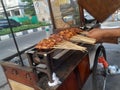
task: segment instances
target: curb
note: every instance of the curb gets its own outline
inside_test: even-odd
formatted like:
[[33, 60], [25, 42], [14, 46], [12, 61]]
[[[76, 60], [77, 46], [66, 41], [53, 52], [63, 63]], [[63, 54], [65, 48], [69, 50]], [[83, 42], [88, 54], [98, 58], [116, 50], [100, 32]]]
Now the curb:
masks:
[[[21, 36], [24, 35], [29, 34], [34, 32], [43, 31], [47, 28], [52, 29], [52, 25], [48, 26], [45, 26], [34, 29], [31, 29], [19, 32], [14, 33], [15, 37]], [[8, 35], [4, 35], [0, 36], [0, 41], [5, 40], [13, 37], [12, 36], [11, 34], [6, 34]]]

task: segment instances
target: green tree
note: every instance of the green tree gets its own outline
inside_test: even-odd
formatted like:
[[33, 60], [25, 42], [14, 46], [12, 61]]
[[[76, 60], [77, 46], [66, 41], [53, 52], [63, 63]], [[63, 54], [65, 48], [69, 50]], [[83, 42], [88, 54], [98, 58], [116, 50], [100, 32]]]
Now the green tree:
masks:
[[25, 13], [27, 15], [31, 16], [36, 15], [34, 7], [33, 2], [32, 0], [22, 0], [22, 2], [26, 2]]

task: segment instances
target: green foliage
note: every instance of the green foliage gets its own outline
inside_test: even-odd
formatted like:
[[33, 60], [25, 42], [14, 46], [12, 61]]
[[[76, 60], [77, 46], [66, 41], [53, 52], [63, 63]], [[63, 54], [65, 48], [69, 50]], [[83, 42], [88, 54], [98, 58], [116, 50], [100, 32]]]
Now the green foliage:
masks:
[[27, 2], [27, 4], [25, 8], [25, 14], [31, 16], [36, 15], [34, 7], [33, 2], [32, 0], [22, 0], [22, 2]]
[[0, 16], [0, 19], [4, 19], [4, 17], [2, 16]]
[[21, 23], [23, 24], [24, 25], [32, 24], [31, 20], [27, 20]]
[[[18, 27], [14, 27], [13, 30], [14, 34], [16, 32], [18, 32], [31, 29], [38, 28], [38, 27], [50, 25], [50, 24], [44, 22], [43, 24], [42, 22], [38, 24], [34, 24], [24, 25]], [[5, 29], [0, 30], [0, 36], [3, 35], [10, 34], [11, 32], [9, 28]]]
[[43, 22], [39, 22], [39, 25], [44, 26], [49, 25], [49, 23]]

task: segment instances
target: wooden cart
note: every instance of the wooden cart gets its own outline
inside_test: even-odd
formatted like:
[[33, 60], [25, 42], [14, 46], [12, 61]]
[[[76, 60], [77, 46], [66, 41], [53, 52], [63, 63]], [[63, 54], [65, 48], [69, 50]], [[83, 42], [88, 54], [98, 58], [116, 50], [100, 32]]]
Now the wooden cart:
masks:
[[[12, 90], [81, 90], [81, 89], [89, 76], [91, 73], [89, 60], [88, 53], [91, 47], [93, 46], [89, 46], [88, 48], [88, 52], [84, 52], [76, 51], [70, 55], [70, 56], [65, 59], [65, 62], [60, 64], [59, 69], [58, 67], [55, 71], [56, 74], [59, 78], [62, 83], [53, 87], [47, 86], [49, 85], [47, 83], [48, 79], [46, 76], [45, 78], [43, 73], [43, 76], [44, 77], [40, 77], [33, 67], [30, 64], [29, 68], [28, 66], [21, 66], [6, 62], [2, 63], [2, 66], [4, 70], [6, 76], [10, 86]], [[85, 25], [84, 24], [83, 7], [84, 8], [97, 19], [97, 20], [101, 22], [103, 21], [118, 8], [120, 4], [120, 0], [113, 1], [113, 0], [106, 1], [90, 0], [78, 0], [79, 7], [81, 18], [81, 25]], [[54, 15], [53, 17], [53, 13], [51, 13], [52, 20], [53, 24], [53, 26], [56, 30]], [[52, 12], [51, 6], [50, 4], [50, 0], [47, 1], [49, 1], [50, 11]]]

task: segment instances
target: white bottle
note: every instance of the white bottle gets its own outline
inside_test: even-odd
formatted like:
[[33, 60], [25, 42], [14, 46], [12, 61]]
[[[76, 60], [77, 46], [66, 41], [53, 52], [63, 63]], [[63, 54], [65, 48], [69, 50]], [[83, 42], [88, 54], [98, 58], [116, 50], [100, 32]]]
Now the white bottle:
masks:
[[48, 28], [44, 31], [46, 31], [46, 38], [48, 39], [50, 35], [50, 30]]

